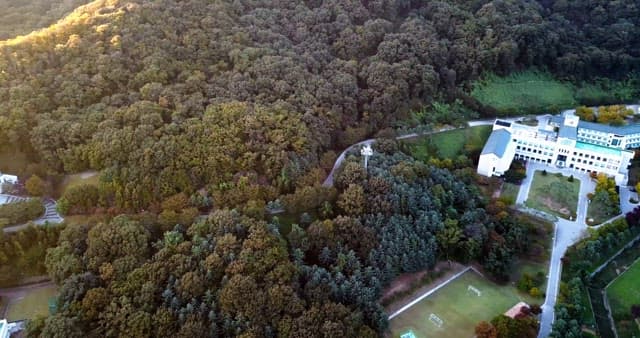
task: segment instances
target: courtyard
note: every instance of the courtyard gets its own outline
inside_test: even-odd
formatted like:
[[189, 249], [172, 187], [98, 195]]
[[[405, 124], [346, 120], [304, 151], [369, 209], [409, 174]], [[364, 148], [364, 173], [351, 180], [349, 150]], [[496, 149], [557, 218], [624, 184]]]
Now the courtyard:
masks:
[[532, 208], [566, 219], [574, 220], [576, 216], [580, 190], [580, 179], [564, 176], [560, 173], [548, 173], [544, 171], [535, 171], [533, 179], [525, 205]]

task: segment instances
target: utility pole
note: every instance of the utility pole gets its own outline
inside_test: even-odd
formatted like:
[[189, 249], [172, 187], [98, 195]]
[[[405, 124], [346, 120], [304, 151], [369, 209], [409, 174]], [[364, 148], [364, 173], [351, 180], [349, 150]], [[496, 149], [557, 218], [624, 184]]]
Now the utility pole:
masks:
[[367, 171], [368, 165], [368, 161], [369, 157], [373, 155], [373, 151], [370, 145], [368, 144], [366, 145], [364, 145], [361, 150], [361, 154], [364, 158], [364, 163], [365, 171]]

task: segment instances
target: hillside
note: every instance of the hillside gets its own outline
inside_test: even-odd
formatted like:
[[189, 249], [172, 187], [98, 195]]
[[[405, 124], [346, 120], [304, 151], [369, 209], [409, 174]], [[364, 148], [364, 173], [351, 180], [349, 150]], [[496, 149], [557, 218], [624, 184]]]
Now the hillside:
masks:
[[[289, 183], [318, 164], [324, 151], [349, 145], [404, 118], [408, 110], [429, 104], [435, 97], [455, 97], [457, 89], [484, 72], [505, 73], [531, 66], [545, 67], [557, 75], [581, 80], [592, 76], [624, 76], [640, 63], [637, 5], [630, 0], [613, 3], [572, 1], [546, 8], [534, 1], [476, 1], [472, 3], [452, 1], [372, 1], [364, 5], [357, 1], [278, 1], [129, 1], [97, 0], [48, 29], [0, 46], [0, 152], [27, 158], [21, 171], [50, 175], [93, 169], [110, 171], [113, 203], [125, 209], [137, 209], [180, 191], [190, 193], [203, 186], [218, 187], [240, 172], [254, 171], [258, 181], [267, 182], [284, 193], [293, 187], [276, 179], [284, 176]], [[222, 126], [230, 136], [202, 138], [202, 134], [217, 135], [216, 128]], [[598, 14], [598, 28], [584, 18]], [[299, 130], [298, 140], [282, 136]]]
[[[54, 183], [70, 172], [99, 171], [99, 180], [66, 188], [58, 202], [61, 213], [81, 219], [54, 232], [59, 244], [44, 256], [44, 244], [28, 256], [42, 264], [61, 290], [57, 315], [30, 323], [31, 336], [58, 337], [176, 336], [307, 337], [371, 337], [383, 335], [389, 325], [378, 301], [382, 288], [400, 274], [432, 268], [438, 260], [478, 261], [492, 278], [506, 283], [516, 257], [540, 249], [528, 239], [546, 232], [512, 214], [502, 202], [489, 202], [475, 184], [469, 158], [460, 156], [443, 168], [412, 159], [390, 138], [378, 143], [366, 173], [357, 158], [348, 158], [329, 189], [319, 185], [340, 149], [372, 135], [389, 135], [417, 109], [427, 122], [431, 111], [438, 111], [437, 123], [447, 123], [453, 110], [463, 115], [472, 109], [487, 117], [495, 112], [469, 95], [473, 82], [486, 74], [506, 75], [537, 68], [550, 81], [581, 84], [597, 78], [623, 79], [640, 69], [640, 13], [635, 0], [608, 1], [454, 0], [435, 1], [391, 0], [356, 1], [242, 0], [95, 0], [45, 29], [0, 43], [0, 171], [16, 172], [25, 178], [35, 174]], [[9, 272], [25, 251], [26, 236], [6, 239], [0, 262]], [[266, 214], [267, 203], [278, 199], [271, 207], [285, 211], [274, 218]]]
[[0, 40], [6, 40], [21, 35], [25, 35], [35, 30], [46, 28], [54, 22], [62, 18], [79, 6], [88, 3], [90, 0], [58, 0], [54, 1], [42, 0], [0, 0]]

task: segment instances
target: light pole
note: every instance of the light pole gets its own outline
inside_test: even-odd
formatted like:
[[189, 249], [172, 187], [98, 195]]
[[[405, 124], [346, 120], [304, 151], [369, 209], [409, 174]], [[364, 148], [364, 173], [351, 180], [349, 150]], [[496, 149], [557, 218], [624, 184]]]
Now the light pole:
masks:
[[368, 144], [367, 144], [363, 146], [361, 150], [361, 155], [364, 156], [364, 163], [365, 171], [367, 170], [368, 166], [368, 161], [369, 157], [373, 155], [373, 151], [370, 145]]

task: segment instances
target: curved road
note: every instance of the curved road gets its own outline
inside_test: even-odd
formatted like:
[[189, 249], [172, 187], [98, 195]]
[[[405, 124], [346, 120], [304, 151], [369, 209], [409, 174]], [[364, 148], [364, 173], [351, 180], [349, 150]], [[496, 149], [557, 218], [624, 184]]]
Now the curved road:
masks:
[[[58, 213], [56, 201], [50, 198], [44, 198], [43, 202], [45, 209], [44, 215], [37, 219], [32, 221], [24, 224], [13, 226], [3, 228], [2, 230], [6, 233], [16, 232], [26, 228], [33, 224], [38, 225], [55, 224], [60, 223], [64, 220], [62, 216]], [[25, 200], [29, 198], [17, 196], [12, 195], [0, 194], [0, 204], [17, 202]]]
[[[456, 127], [446, 126], [430, 132], [418, 133], [410, 133], [401, 135], [396, 137], [396, 140], [403, 140], [446, 131], [471, 127], [486, 125], [492, 125], [495, 121], [495, 119], [485, 120], [477, 120], [469, 121], [465, 127]], [[333, 186], [333, 177], [335, 172], [342, 164], [345, 159], [347, 153], [355, 148], [373, 144], [376, 139], [371, 138], [352, 145], [345, 149], [337, 158], [332, 169], [325, 180], [322, 185], [326, 187]], [[521, 116], [517, 117], [512, 117], [501, 119], [512, 122], [523, 118], [526, 116]]]

